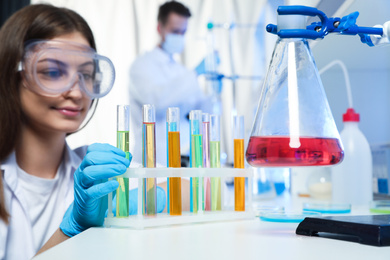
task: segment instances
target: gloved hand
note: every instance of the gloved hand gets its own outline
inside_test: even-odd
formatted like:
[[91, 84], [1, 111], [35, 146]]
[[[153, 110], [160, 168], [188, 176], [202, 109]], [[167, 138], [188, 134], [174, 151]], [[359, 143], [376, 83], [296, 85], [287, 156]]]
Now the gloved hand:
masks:
[[[210, 54], [201, 61], [199, 65], [195, 68], [195, 72], [199, 75], [205, 74], [212, 71], [206, 71], [208, 70], [216, 69], [216, 67], [220, 64], [220, 60], [218, 51], [214, 51], [214, 52]], [[207, 68], [208, 64], [208, 63], [211, 68]], [[215, 67], [215, 68], [212, 67], [216, 66]]]
[[219, 95], [222, 91], [223, 85], [222, 80], [224, 77], [224, 75], [223, 74], [213, 73], [215, 74], [210, 74], [206, 77], [211, 83], [212, 88], [213, 92]]
[[[138, 206], [138, 188], [129, 191], [129, 215], [135, 215], [137, 214]], [[165, 209], [166, 203], [166, 194], [163, 188], [157, 186], [157, 213], [161, 213]], [[116, 213], [116, 195], [115, 195], [112, 201], [112, 205], [113, 209], [112, 212], [115, 217]]]
[[76, 235], [92, 226], [100, 226], [103, 224], [105, 213], [107, 209], [107, 198], [105, 197], [108, 193], [112, 192], [118, 188], [119, 184], [115, 179], [107, 182], [102, 183], [105, 179], [117, 176], [125, 173], [130, 163], [132, 157], [130, 155], [130, 160], [126, 159], [126, 154], [122, 150], [107, 144], [93, 144], [88, 147], [87, 153], [74, 175], [74, 201], [70, 206], [64, 216], [60, 228], [64, 234], [70, 237]]

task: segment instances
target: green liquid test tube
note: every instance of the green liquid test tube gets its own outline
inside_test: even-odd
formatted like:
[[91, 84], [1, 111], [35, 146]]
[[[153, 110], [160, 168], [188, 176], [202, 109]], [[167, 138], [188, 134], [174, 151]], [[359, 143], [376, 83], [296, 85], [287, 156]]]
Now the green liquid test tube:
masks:
[[[191, 134], [191, 152], [192, 168], [203, 168], [203, 151], [202, 132], [201, 128], [202, 116], [202, 112], [199, 110], [193, 110], [190, 112], [191, 130], [190, 128]], [[192, 198], [192, 212], [197, 214], [199, 207], [199, 203], [203, 204], [202, 201], [199, 201], [199, 183], [203, 184], [203, 178], [199, 177], [192, 177], [192, 191], [190, 195]]]
[[[130, 110], [129, 106], [125, 105], [117, 105], [117, 148], [122, 150], [126, 153], [126, 157], [128, 160], [130, 156], [129, 147], [129, 136], [130, 114]], [[129, 217], [129, 178], [116, 178], [120, 185], [116, 191], [116, 217]]]
[[[220, 157], [220, 117], [217, 115], [211, 115], [210, 120], [210, 168], [221, 168]], [[222, 210], [221, 193], [221, 177], [211, 177], [211, 211]]]

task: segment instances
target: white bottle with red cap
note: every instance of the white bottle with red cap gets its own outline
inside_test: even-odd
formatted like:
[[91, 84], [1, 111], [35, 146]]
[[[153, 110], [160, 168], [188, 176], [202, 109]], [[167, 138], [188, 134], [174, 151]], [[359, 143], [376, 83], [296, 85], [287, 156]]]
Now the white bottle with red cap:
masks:
[[353, 108], [348, 108], [347, 112], [343, 115], [344, 128], [340, 134], [341, 140], [344, 147], [344, 160], [338, 165], [332, 167], [332, 198], [334, 203], [349, 203], [353, 205], [368, 205], [373, 198], [372, 156], [369, 144], [363, 133], [359, 129], [358, 124], [360, 120], [359, 114], [355, 112]]

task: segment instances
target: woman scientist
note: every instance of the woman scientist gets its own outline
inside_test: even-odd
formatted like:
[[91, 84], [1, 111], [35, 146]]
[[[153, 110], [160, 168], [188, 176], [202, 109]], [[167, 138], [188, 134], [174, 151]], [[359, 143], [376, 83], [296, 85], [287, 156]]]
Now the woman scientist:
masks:
[[0, 31], [0, 159], [2, 175], [0, 179], [0, 259], [30, 259], [47, 242], [42, 251], [93, 226], [102, 225], [107, 207], [106, 195], [118, 187], [117, 181], [102, 182], [102, 180], [124, 173], [130, 162], [122, 151], [107, 144], [94, 144], [85, 149], [70, 150], [64, 138], [69, 134], [77, 131], [98, 98], [105, 96], [112, 89], [114, 78], [114, 68], [110, 60], [95, 53], [96, 47], [92, 32], [85, 20], [73, 11], [48, 5], [31, 5], [22, 9], [9, 18]]

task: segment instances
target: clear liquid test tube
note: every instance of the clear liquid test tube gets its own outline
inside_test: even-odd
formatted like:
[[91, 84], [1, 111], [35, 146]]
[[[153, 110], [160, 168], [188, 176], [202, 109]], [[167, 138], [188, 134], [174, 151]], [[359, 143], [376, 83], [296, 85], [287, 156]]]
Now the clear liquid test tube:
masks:
[[[202, 124], [203, 146], [203, 167], [206, 168], [210, 168], [210, 145], [209, 147], [210, 141], [210, 115], [207, 113], [202, 113]], [[211, 182], [210, 177], [204, 177], [203, 183], [204, 191], [204, 210], [209, 211], [211, 210]]]
[[[142, 156], [143, 166], [147, 168], [156, 168], [156, 151], [155, 128], [155, 109], [154, 105], [147, 104], [143, 105], [143, 109], [142, 148]], [[143, 213], [146, 215], [157, 215], [157, 189], [156, 178], [144, 178], [143, 183]]]
[[[130, 117], [130, 107], [127, 105], [117, 105], [117, 147], [126, 153], [126, 158], [128, 159], [130, 158], [129, 145], [129, 139]], [[116, 191], [116, 217], [129, 217], [129, 178], [116, 178], [120, 185]]]
[[210, 115], [207, 113], [202, 113], [202, 125], [203, 145], [203, 167], [205, 168], [209, 168], [210, 166], [210, 159], [209, 146], [210, 126]]
[[[202, 114], [201, 110], [192, 110], [190, 113], [190, 118], [191, 126], [190, 124], [191, 140], [191, 159], [192, 161], [191, 166], [194, 168], [203, 168], [203, 152], [202, 145], [203, 147], [202, 134], [202, 130], [201, 126], [202, 122]], [[190, 198], [192, 202], [192, 212], [197, 213], [199, 208], [202, 208], [203, 201], [198, 198], [203, 198], [203, 194], [199, 193], [199, 184], [202, 183], [202, 178], [197, 177], [193, 177], [190, 184], [191, 186], [191, 191]]]
[[[244, 116], [234, 116], [233, 121], [233, 127], [234, 149], [234, 168], [245, 168], [244, 159]], [[245, 211], [245, 177], [235, 177], [234, 180], [235, 207], [235, 211]]]
[[[168, 137], [167, 148], [168, 152], [167, 156], [168, 160], [168, 167], [181, 168], [180, 138], [180, 109], [177, 107], [172, 107], [167, 109], [167, 129]], [[168, 206], [170, 215], [182, 215], [181, 185], [181, 177], [169, 177], [168, 180]]]
[[[220, 115], [211, 115], [210, 120], [210, 164], [211, 168], [221, 168], [220, 157], [220, 140], [221, 142], [220, 135]], [[221, 177], [211, 177], [211, 210], [213, 211], [217, 210], [221, 210]]]

